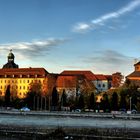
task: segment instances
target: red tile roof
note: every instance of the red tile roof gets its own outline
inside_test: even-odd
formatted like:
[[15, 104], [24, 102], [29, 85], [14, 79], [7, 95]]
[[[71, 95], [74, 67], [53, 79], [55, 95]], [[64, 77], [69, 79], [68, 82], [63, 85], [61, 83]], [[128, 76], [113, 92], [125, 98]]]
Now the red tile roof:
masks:
[[7, 76], [11, 76], [14, 75], [18, 77], [18, 76], [23, 75], [25, 76], [30, 75], [36, 75], [45, 77], [48, 73], [44, 68], [13, 68], [9, 69], [7, 68], [5, 69], [0, 69], [0, 75], [1, 77], [7, 75]]
[[140, 61], [136, 63], [135, 62], [134, 66], [139, 65], [140, 65]]
[[75, 76], [64, 76], [60, 75], [62, 76], [58, 76], [56, 83], [57, 87], [60, 88], [75, 88], [76, 87], [77, 77]]
[[107, 79], [108, 80], [112, 80], [112, 75], [104, 75]]
[[107, 79], [104, 75], [100, 74], [97, 74], [95, 75], [98, 80], [107, 80]]
[[79, 70], [75, 71], [71, 70], [69, 71], [64, 71], [60, 74], [71, 75], [76, 75], [74, 76], [80, 75], [84, 75], [87, 79], [88, 80], [92, 80], [90, 81], [95, 80], [96, 80], [96, 76], [90, 71], [83, 71]]
[[135, 71], [130, 74], [125, 77], [129, 78], [131, 77], [135, 77], [139, 78], [140, 76], [140, 71]]

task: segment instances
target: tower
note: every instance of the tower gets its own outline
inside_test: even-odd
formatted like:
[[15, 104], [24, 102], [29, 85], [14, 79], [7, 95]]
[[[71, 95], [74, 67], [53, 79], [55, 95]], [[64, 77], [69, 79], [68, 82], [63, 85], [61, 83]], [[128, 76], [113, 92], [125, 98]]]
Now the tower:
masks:
[[8, 58], [8, 62], [14, 62], [14, 57], [15, 59], [14, 53], [13, 55], [12, 50], [10, 50], [10, 52], [7, 57]]
[[16, 64], [14, 62], [15, 57], [13, 53], [12, 54], [12, 50], [11, 49], [7, 57], [8, 61], [4, 66], [3, 64], [3, 68], [17, 68], [20, 67]]

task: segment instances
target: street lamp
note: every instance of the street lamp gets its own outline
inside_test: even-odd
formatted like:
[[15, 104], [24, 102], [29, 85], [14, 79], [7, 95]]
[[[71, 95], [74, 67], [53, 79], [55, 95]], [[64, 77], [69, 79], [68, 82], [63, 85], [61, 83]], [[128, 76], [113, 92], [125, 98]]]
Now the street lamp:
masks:
[[131, 101], [132, 97], [130, 97], [130, 112], [131, 110], [131, 106], [132, 102]]

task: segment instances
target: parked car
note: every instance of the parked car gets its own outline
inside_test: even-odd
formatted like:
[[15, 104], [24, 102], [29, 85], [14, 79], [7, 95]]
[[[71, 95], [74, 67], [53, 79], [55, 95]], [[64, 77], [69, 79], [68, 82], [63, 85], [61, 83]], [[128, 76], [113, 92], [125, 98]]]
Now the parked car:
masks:
[[137, 110], [133, 109], [131, 110], [131, 114], [137, 114]]
[[121, 113], [122, 114], [126, 113], [126, 109], [124, 108], [122, 108], [119, 110]]
[[75, 112], [81, 112], [81, 109], [76, 109]]
[[27, 107], [23, 107], [19, 110], [25, 112], [27, 112], [31, 110]]

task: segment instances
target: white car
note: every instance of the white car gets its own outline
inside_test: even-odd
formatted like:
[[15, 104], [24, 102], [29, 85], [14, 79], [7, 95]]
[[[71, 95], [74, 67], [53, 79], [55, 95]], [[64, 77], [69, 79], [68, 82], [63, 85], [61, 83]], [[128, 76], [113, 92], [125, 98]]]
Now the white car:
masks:
[[23, 107], [19, 110], [22, 111], [27, 112], [31, 110], [27, 107]]

